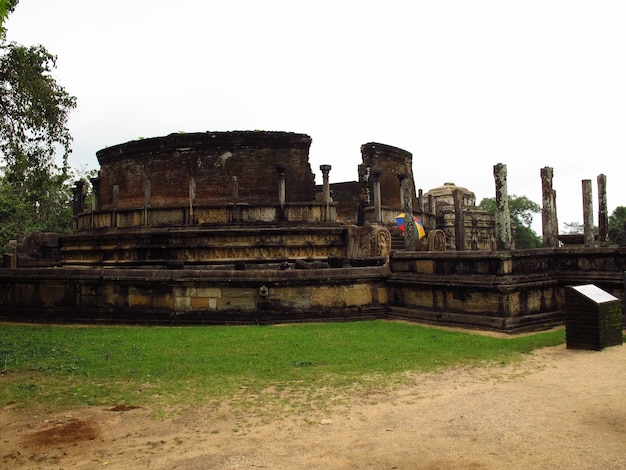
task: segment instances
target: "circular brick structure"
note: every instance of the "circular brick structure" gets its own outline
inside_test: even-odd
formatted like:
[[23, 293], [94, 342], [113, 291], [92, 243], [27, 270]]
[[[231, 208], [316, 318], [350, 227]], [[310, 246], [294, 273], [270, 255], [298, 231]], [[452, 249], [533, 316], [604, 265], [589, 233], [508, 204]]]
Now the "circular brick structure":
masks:
[[101, 167], [98, 178], [93, 181], [97, 210], [130, 209], [148, 206], [152, 208], [189, 206], [191, 197], [195, 205], [235, 203], [274, 204], [278, 202], [279, 175], [277, 171], [277, 165], [284, 167], [286, 196], [289, 202], [311, 202], [315, 200], [315, 182], [308, 158], [309, 150], [312, 140], [308, 135], [284, 132], [252, 131], [235, 131], [229, 132], [179, 133], [166, 136], [132, 141], [100, 150], [96, 155]]

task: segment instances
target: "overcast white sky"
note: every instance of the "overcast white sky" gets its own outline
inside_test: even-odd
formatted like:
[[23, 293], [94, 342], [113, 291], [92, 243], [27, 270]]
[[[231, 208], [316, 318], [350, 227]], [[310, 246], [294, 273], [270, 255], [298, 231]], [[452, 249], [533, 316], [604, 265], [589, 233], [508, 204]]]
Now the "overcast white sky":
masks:
[[[606, 174], [609, 213], [626, 203], [625, 165], [626, 141], [626, 1], [537, 0], [359, 1], [233, 0], [208, 1], [192, 0], [21, 0], [7, 23], [7, 39], [26, 45], [41, 44], [58, 57], [56, 78], [79, 101], [69, 123], [74, 139], [71, 166], [98, 169], [96, 151], [141, 137], [154, 137], [180, 131], [272, 130], [305, 133], [313, 138], [309, 161], [321, 184], [320, 164], [332, 164], [331, 182], [356, 180], [362, 143], [379, 142], [411, 151], [417, 188], [427, 190], [450, 181], [476, 192], [477, 200], [495, 196], [493, 165], [507, 164], [509, 194], [524, 195], [541, 205], [541, 167], [553, 167], [559, 223], [582, 222], [582, 179], [593, 180], [594, 221], [597, 225], [597, 175]], [[540, 214], [532, 227], [541, 235]]]

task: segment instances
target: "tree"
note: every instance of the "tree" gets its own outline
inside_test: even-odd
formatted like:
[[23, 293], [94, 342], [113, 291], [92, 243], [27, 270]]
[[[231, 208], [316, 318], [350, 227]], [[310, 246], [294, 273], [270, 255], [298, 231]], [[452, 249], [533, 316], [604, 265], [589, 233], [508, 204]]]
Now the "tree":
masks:
[[4, 40], [5, 34], [4, 22], [10, 13], [13, 12], [19, 0], [0, 0], [0, 39]]
[[626, 206], [618, 206], [609, 217], [608, 224], [608, 233], [610, 242], [620, 245], [626, 245]]
[[62, 150], [63, 168], [67, 169], [67, 157], [71, 151], [70, 147], [72, 139], [67, 124], [69, 113], [76, 105], [76, 98], [68, 94], [62, 86], [57, 83], [51, 73], [56, 66], [56, 57], [52, 55], [41, 45], [28, 47], [3, 42], [0, 46], [0, 108], [2, 112], [0, 123], [0, 151], [7, 167], [6, 177], [21, 181], [27, 178], [38, 178], [53, 170], [57, 150]]
[[583, 234], [584, 232], [584, 226], [582, 223], [576, 222], [569, 222], [568, 224], [566, 221], [563, 225], [564, 229], [563, 233], [566, 235]]
[[[512, 224], [515, 234], [515, 247], [519, 249], [532, 248], [538, 248], [542, 246], [542, 240], [530, 227], [533, 221], [533, 214], [539, 213], [541, 209], [539, 205], [524, 196], [518, 197], [514, 195], [509, 195], [509, 208]], [[478, 205], [492, 215], [495, 215], [497, 206], [495, 198], [484, 198]]]
[[[56, 57], [40, 45], [28, 47], [5, 41], [2, 27], [0, 41], [0, 150], [0, 247], [4, 247], [9, 239], [15, 238], [20, 240], [33, 231], [68, 231], [71, 225], [71, 187], [67, 184], [71, 175], [67, 160], [71, 150], [72, 137], [67, 126], [69, 114], [76, 106], [76, 98], [70, 95], [51, 75], [56, 66]], [[0, 23], [15, 7], [18, 0], [0, 0]], [[57, 153], [61, 154], [62, 165], [57, 164]]]

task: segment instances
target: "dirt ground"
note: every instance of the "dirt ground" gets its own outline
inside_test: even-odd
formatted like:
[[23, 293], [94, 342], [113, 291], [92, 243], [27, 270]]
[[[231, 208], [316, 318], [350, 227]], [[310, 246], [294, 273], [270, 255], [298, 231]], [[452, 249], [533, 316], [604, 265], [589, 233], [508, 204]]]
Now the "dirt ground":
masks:
[[595, 351], [569, 350], [562, 346], [538, 350], [520, 364], [414, 375], [410, 386], [373, 395], [347, 397], [347, 403], [329, 411], [268, 418], [246, 416], [207, 406], [178, 413], [167, 419], [155, 419], [150, 409], [118, 406], [80, 408], [53, 414], [19, 411], [8, 406], [0, 411], [0, 467], [10, 469], [91, 469], [98, 468], [143, 469], [561, 469], [626, 469], [626, 344]]

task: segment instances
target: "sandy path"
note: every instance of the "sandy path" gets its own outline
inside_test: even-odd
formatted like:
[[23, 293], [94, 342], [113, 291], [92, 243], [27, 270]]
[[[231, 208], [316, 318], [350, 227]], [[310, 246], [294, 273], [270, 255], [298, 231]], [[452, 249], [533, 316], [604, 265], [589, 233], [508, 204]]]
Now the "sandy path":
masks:
[[330, 412], [291, 416], [266, 422], [254, 417], [239, 416], [207, 407], [185, 412], [170, 420], [154, 420], [147, 409], [113, 411], [97, 407], [76, 409], [65, 413], [40, 415], [6, 408], [0, 412], [0, 467], [44, 469], [142, 468], [155, 469], [404, 469], [626, 469], [626, 346], [614, 346], [599, 352], [567, 350], [564, 345], [535, 352], [520, 364], [504, 367], [495, 366], [470, 370], [457, 370], [414, 377], [414, 384], [395, 391], [351, 398], [350, 404]]

